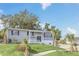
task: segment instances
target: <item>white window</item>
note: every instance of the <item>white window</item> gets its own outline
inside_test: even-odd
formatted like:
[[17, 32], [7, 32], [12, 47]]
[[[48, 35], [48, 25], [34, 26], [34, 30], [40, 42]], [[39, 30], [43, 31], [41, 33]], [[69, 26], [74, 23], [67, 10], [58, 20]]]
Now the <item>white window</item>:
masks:
[[49, 32], [44, 32], [44, 37], [52, 37], [52, 34]]

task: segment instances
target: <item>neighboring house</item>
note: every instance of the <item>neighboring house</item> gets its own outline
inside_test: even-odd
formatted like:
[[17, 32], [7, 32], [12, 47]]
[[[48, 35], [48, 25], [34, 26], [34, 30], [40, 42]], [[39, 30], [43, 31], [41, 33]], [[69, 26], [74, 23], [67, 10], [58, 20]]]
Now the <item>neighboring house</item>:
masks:
[[10, 42], [8, 41], [12, 42], [16, 40], [18, 42], [20, 42], [24, 40], [22, 39], [27, 39], [28, 41], [28, 43], [40, 43], [49, 44], [53, 44], [53, 42], [52, 33], [49, 31], [39, 30], [35, 30], [23, 29], [9, 28], [8, 28], [7, 32], [6, 30], [7, 40], [5, 41]]

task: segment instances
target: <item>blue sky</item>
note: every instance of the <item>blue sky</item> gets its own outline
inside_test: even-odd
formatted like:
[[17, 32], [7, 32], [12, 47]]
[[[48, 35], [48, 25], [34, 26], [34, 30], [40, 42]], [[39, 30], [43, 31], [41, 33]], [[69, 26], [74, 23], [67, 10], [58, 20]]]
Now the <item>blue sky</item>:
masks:
[[29, 12], [35, 14], [38, 18], [39, 16], [39, 20], [42, 24], [42, 25], [47, 22], [47, 23], [51, 23], [50, 24], [55, 26], [61, 30], [62, 32], [62, 36], [63, 36], [68, 32], [76, 34], [78, 37], [79, 31], [79, 26], [78, 28], [79, 24], [79, 4], [65, 4], [67, 3], [63, 4], [58, 4], [54, 3], [50, 4], [43, 4], [45, 3], [41, 4], [37, 3], [39, 4], [30, 4], [32, 3], [26, 4], [28, 3], [24, 4], [25, 3], [21, 4], [17, 4], [19, 3], [13, 4], [11, 3], [7, 4], [9, 3], [5, 4], [0, 4], [0, 13], [7, 14], [13, 14], [17, 13], [22, 10], [27, 9]]

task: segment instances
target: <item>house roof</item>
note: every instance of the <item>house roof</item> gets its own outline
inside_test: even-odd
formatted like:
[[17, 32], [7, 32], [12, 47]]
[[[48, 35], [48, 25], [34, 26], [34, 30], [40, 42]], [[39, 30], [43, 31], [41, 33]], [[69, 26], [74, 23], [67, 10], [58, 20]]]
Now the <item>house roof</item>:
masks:
[[51, 31], [41, 30], [34, 30], [26, 29], [22, 29], [12, 28], [8, 28], [8, 30], [14, 30], [25, 31], [37, 32], [49, 32]]

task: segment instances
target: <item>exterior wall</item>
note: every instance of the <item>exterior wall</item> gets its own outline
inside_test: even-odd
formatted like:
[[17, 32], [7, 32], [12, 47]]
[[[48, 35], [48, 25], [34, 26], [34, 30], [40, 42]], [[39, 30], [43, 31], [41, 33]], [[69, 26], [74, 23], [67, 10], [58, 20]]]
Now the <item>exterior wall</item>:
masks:
[[53, 40], [43, 40], [42, 42], [45, 44], [53, 44]]
[[[30, 40], [29, 38], [30, 42], [31, 43], [41, 43], [43, 39], [42, 35], [44, 34], [41, 32], [34, 32], [34, 36], [32, 36], [32, 32], [34, 31], [31, 31], [30, 34]], [[40, 42], [37, 40], [37, 36], [41, 36], [41, 42]]]
[[[52, 37], [44, 37], [44, 32], [40, 32], [39, 34], [39, 32], [35, 32], [33, 37], [30, 32], [30, 43], [40, 43], [49, 44], [53, 44], [53, 40]], [[37, 40], [37, 36], [41, 36], [41, 42]], [[48, 35], [49, 35], [49, 34], [48, 33]]]
[[[14, 39], [18, 41], [19, 42], [24, 40], [22, 39], [28, 39], [27, 32], [25, 31], [19, 31], [19, 35], [16, 34], [12, 35], [11, 34], [11, 30], [8, 30], [8, 39], [12, 39], [10, 40], [14, 41]], [[16, 31], [18, 30], [14, 30], [12, 31]]]
[[[28, 38], [28, 43], [40, 43], [49, 44], [53, 44], [53, 40], [51, 36], [49, 37], [45, 36], [47, 37], [44, 37], [44, 33], [45, 33], [48, 35], [52, 33], [46, 33], [48, 31], [44, 32], [42, 31], [38, 31], [26, 30], [20, 30], [16, 29], [18, 30], [13, 29], [8, 29], [7, 35], [7, 39], [11, 39], [13, 43], [14, 39], [15, 39], [19, 42], [24, 41], [22, 40], [26, 38], [27, 40]], [[19, 31], [19, 35], [16, 34], [12, 35], [11, 32], [12, 30], [15, 31]], [[41, 41], [38, 41], [37, 38], [39, 36], [41, 36]], [[29, 31], [29, 35], [27, 37], [27, 31]], [[34, 35], [32, 35], [32, 32], [34, 32]]]
[[49, 32], [44, 32], [45, 34], [43, 42], [46, 44], [53, 44], [53, 38], [51, 33]]

